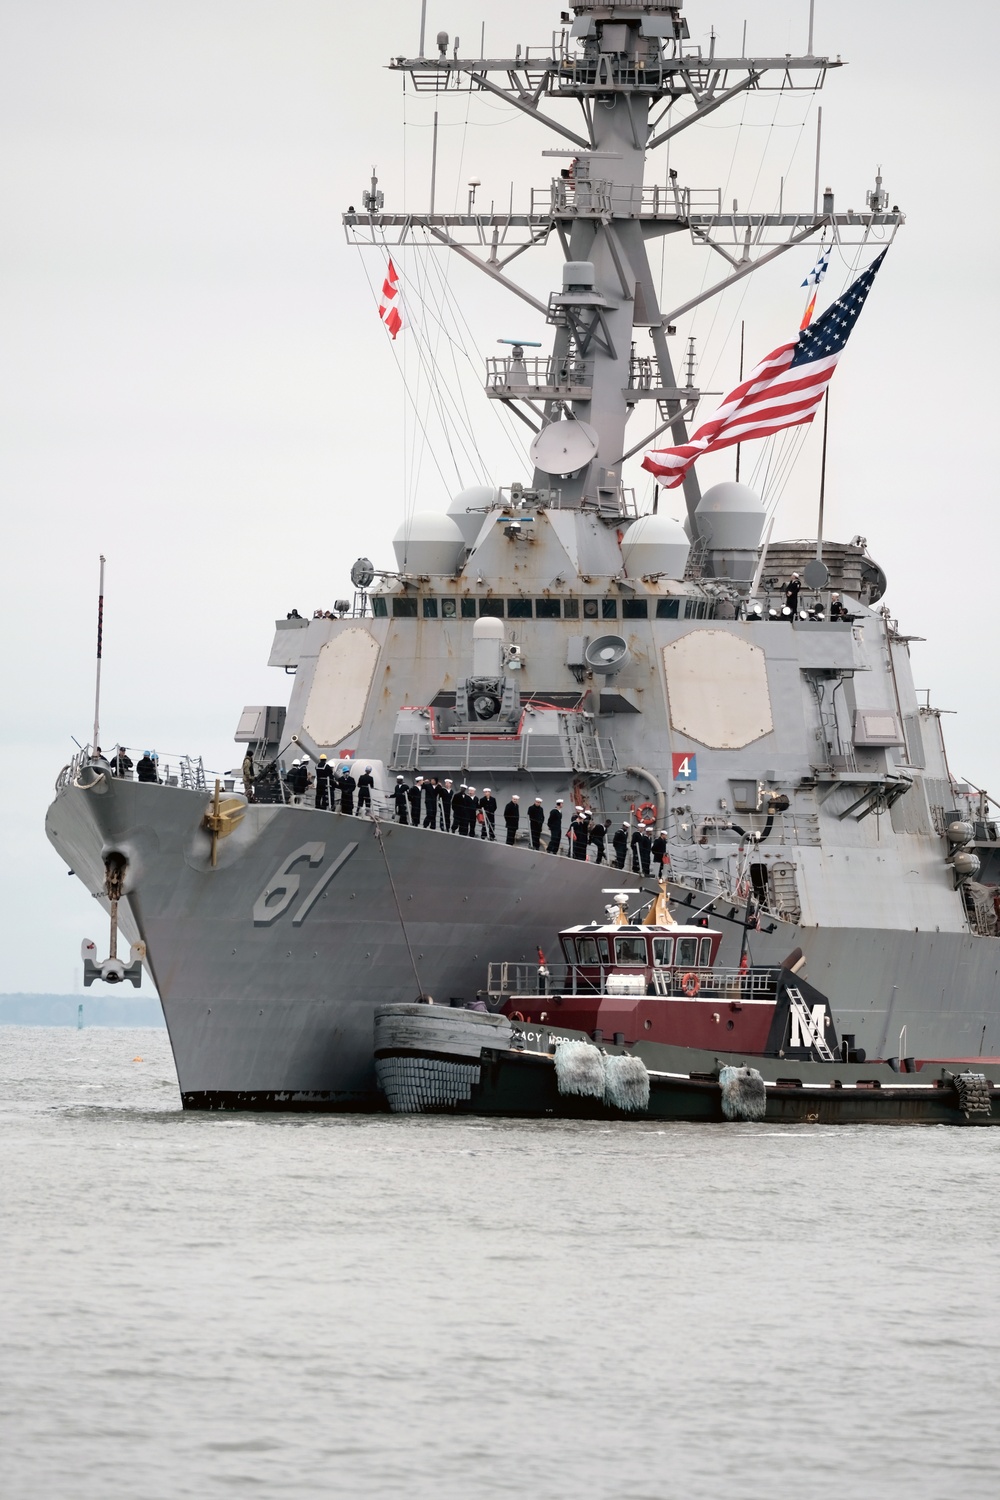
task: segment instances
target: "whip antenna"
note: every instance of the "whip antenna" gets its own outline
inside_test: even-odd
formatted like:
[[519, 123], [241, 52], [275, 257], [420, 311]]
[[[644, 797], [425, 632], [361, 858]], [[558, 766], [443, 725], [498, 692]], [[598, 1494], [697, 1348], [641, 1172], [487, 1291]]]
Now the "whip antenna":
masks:
[[96, 673], [94, 722], [92, 748], [95, 754], [100, 744], [99, 720], [100, 706], [104, 594], [105, 557], [102, 553], [100, 560], [99, 592], [97, 630]]

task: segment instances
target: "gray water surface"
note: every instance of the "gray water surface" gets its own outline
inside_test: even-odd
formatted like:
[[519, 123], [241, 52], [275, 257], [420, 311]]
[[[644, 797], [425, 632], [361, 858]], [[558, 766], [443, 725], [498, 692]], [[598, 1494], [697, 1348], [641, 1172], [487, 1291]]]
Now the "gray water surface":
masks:
[[148, 1030], [74, 1031], [0, 1027], [0, 1491], [7, 1500], [117, 1500], [307, 1495], [545, 1500], [739, 1500], [743, 1497], [993, 1497], [998, 1489], [1000, 1131], [457, 1121], [435, 1118], [182, 1115], [166, 1035]]

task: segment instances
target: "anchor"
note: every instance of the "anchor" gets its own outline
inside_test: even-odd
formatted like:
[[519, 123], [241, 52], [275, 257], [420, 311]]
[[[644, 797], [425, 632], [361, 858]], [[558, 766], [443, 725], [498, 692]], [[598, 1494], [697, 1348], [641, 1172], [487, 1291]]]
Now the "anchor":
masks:
[[244, 816], [245, 802], [239, 797], [220, 799], [220, 781], [216, 779], [212, 803], [204, 816], [203, 825], [211, 835], [211, 866], [216, 869], [218, 840], [231, 834]]
[[105, 858], [105, 890], [110, 902], [110, 938], [108, 958], [101, 962], [96, 961], [97, 944], [86, 938], [81, 945], [84, 971], [83, 978], [84, 987], [88, 987], [99, 979], [106, 983], [117, 984], [127, 980], [137, 987], [141, 984], [143, 961], [146, 955], [146, 944], [140, 940], [131, 945], [128, 964], [118, 958], [117, 951], [118, 925], [118, 903], [123, 893], [124, 879], [127, 862], [122, 854], [112, 853]]

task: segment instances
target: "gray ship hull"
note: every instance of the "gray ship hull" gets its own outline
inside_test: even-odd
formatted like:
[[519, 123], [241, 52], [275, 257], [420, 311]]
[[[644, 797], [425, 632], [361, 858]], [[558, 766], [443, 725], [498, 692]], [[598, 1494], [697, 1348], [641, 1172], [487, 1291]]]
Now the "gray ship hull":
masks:
[[[382, 1109], [373, 1067], [373, 1007], [430, 992], [436, 1000], [471, 999], [484, 987], [490, 960], [535, 961], [537, 945], [553, 957], [558, 929], [603, 914], [606, 886], [639, 887], [638, 878], [597, 865], [415, 827], [402, 827], [310, 808], [251, 805], [237, 830], [218, 844], [218, 868], [211, 868], [205, 794], [103, 778], [92, 791], [65, 785], [48, 811], [47, 830], [54, 847], [94, 892], [102, 891], [104, 855], [116, 849], [127, 856], [129, 873], [120, 915], [125, 934], [144, 939], [168, 1026], [183, 1104], [189, 1108]], [[906, 1052], [923, 1058], [1000, 1055], [1000, 942], [959, 932], [928, 933], [880, 928], [803, 928], [768, 918], [765, 930], [751, 934], [754, 961], [776, 962], [801, 945], [811, 981], [829, 995], [839, 1033], [854, 1033], [871, 1058]], [[711, 920], [724, 931], [721, 962], [737, 963], [742, 929], [728, 901], [718, 901]]]

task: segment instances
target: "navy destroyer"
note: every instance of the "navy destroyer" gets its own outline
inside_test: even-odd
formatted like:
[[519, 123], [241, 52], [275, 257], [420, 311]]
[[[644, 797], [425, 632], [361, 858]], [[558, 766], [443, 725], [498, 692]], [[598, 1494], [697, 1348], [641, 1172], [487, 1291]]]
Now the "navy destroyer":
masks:
[[[635, 500], [627, 466], [656, 444], [685, 444], [693, 415], [708, 413], [690, 363], [671, 354], [690, 311], [783, 255], [797, 278], [817, 245], [849, 247], [856, 273], [872, 263], [904, 221], [877, 181], [863, 211], [841, 211], [828, 190], [802, 209], [752, 213], [683, 181], [684, 131], [750, 92], [819, 90], [841, 60], [813, 55], [723, 56], [692, 43], [680, 3], [608, 1], [572, 5], [544, 48], [469, 58], [443, 33], [389, 64], [420, 94], [481, 93], [536, 121], [549, 182], [501, 209], [454, 211], [393, 211], [376, 183], [343, 219], [348, 240], [369, 247], [385, 272], [388, 322], [400, 264], [427, 246], [468, 260], [551, 329], [548, 349], [510, 341], [485, 369], [485, 394], [532, 428], [529, 466], [406, 518], [390, 559], [358, 559], [347, 596], [321, 617], [278, 620], [270, 663], [293, 678], [289, 702], [244, 709], [236, 738], [250, 754], [249, 796], [188, 761], [141, 782], [89, 748], [61, 771], [46, 827], [55, 849], [111, 914], [110, 946], [84, 945], [87, 981], [133, 979], [148, 964], [164, 1007], [184, 1105], [190, 1108], [378, 1108], [372, 1025], [377, 1003], [475, 996], [491, 957], [531, 960], [584, 911], [603, 911], [607, 866], [513, 844], [393, 820], [393, 787], [421, 775], [521, 800], [664, 831], [671, 898], [706, 912], [721, 933], [721, 963], [777, 964], [798, 947], [810, 981], [827, 996], [838, 1035], [869, 1056], [988, 1057], [1000, 1051], [997, 830], [985, 795], [950, 775], [938, 711], [915, 692], [907, 638], [882, 602], [887, 580], [862, 539], [774, 541], [761, 498], [734, 480], [701, 493], [695, 468], [684, 478], [685, 524]], [[373, 768], [373, 815], [328, 810], [289, 788], [293, 759]], [[670, 296], [670, 268], [684, 252], [711, 256], [720, 273], [693, 296]], [[517, 257], [543, 250], [563, 263], [547, 300], [519, 284]], [[666, 247], [663, 291], [649, 254]], [[131, 946], [127, 962], [116, 954], [119, 926]], [[876, 292], [891, 294], [889, 259]]]

